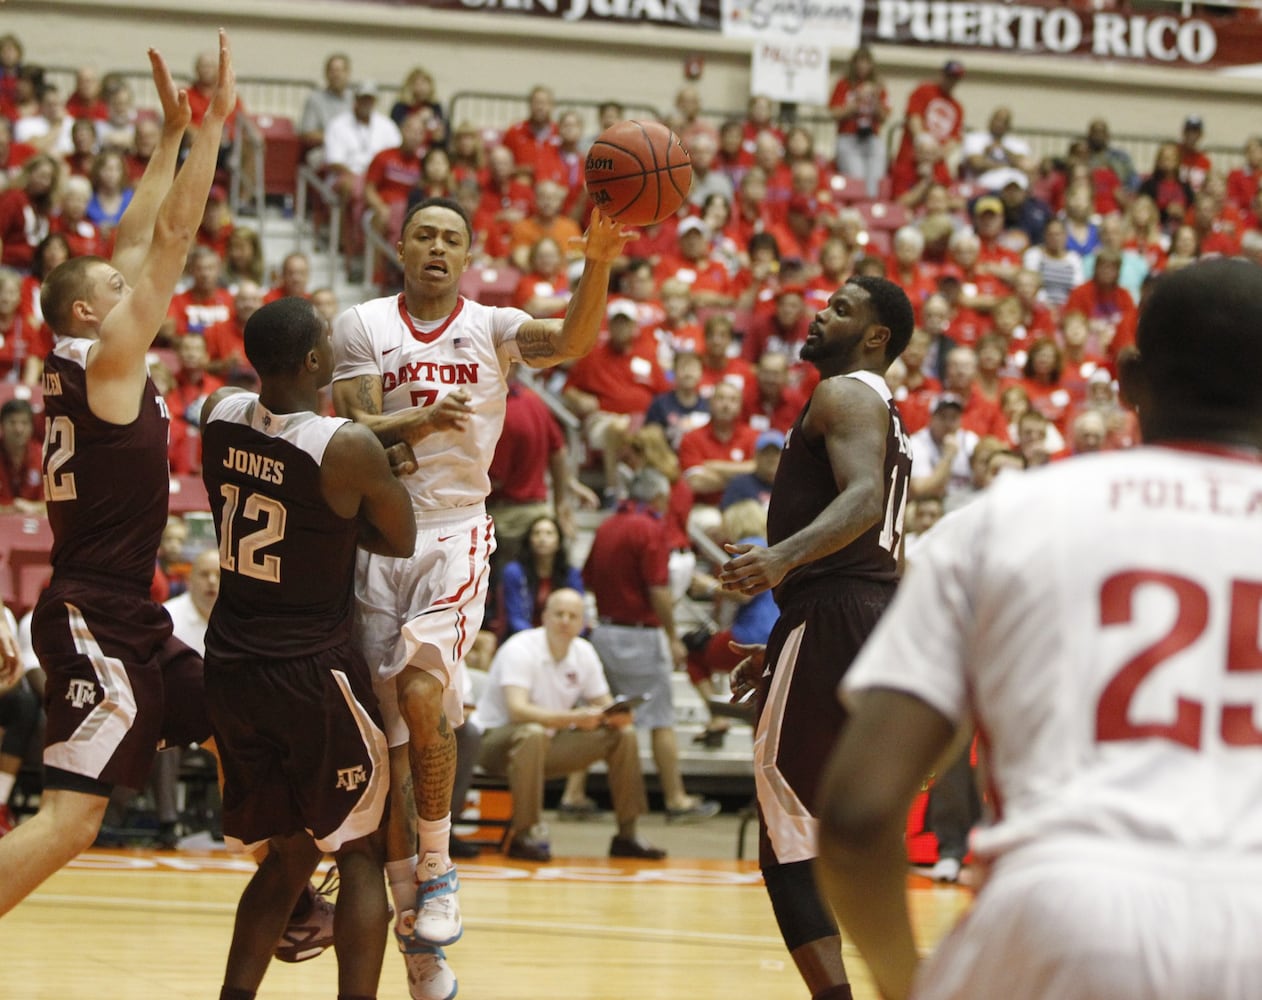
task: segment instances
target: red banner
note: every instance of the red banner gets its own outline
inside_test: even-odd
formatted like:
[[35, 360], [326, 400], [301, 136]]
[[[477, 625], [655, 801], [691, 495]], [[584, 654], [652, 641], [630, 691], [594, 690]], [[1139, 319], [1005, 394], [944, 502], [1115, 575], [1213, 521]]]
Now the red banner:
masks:
[[1044, 0], [1022, 3], [994, 2], [943, 2], [939, 0], [875, 0], [866, 4], [863, 36], [868, 43], [946, 47], [955, 51], [968, 50], [1089, 58], [1114, 63], [1151, 64], [1201, 69], [1262, 63], [1262, 22], [1255, 10], [1226, 11], [1219, 17], [1182, 17], [1173, 3], [1168, 11], [1131, 12], [1098, 10], [1088, 3], [1067, 4]]
[[[1023, 4], [1004, 0], [867, 0], [864, 7], [863, 40], [870, 44], [942, 47], [956, 52], [979, 51], [1091, 59], [1113, 63], [1203, 69], [1262, 64], [1262, 12], [1251, 8], [1224, 9], [1221, 15], [1181, 17], [1178, 4], [1171, 4], [1168, 11], [1098, 10], [1090, 0], [1026, 0]], [[721, 31], [721, 0], [359, 0], [507, 16], [552, 18], [564, 22], [604, 22], [642, 24], [706, 31]], [[761, 12], [781, 20], [799, 18], [805, 23], [827, 11], [828, 0], [752, 0], [750, 14]]]

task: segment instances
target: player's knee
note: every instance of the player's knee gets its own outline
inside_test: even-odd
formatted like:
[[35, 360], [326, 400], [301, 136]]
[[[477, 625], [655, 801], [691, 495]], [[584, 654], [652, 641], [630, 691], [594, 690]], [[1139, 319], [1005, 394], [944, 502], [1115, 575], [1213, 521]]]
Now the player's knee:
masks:
[[815, 883], [811, 860], [781, 865], [769, 866], [763, 870], [764, 879], [781, 934], [789, 951], [794, 952], [800, 947], [814, 941], [838, 935], [836, 922], [821, 900]]
[[399, 685], [399, 708], [413, 729], [418, 724], [436, 726], [442, 715], [443, 687], [434, 675], [418, 670], [409, 670]]

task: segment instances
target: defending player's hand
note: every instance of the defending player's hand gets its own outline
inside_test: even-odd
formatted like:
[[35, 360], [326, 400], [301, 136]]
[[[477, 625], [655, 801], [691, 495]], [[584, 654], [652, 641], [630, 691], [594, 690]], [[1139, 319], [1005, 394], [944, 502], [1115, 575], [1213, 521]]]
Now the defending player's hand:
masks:
[[731, 641], [729, 645], [729, 650], [745, 656], [729, 674], [731, 694], [730, 701], [736, 705], [757, 688], [765, 668], [765, 654], [766, 646], [762, 644], [744, 644]]
[[183, 132], [191, 121], [191, 110], [186, 89], [177, 89], [165, 60], [157, 50], [150, 48], [148, 52], [153, 78], [162, 110], [164, 127], [177, 132]]
[[418, 465], [411, 445], [405, 441], [400, 441], [390, 446], [386, 450], [392, 473], [397, 477], [408, 475], [417, 471]]
[[772, 549], [746, 543], [736, 544], [727, 543], [724, 550], [735, 557], [724, 564], [719, 573], [719, 579], [724, 590], [754, 595], [773, 588], [779, 584], [790, 568]]
[[611, 263], [619, 258], [627, 241], [638, 235], [636, 230], [603, 215], [595, 208], [592, 213], [587, 231], [581, 239], [569, 241], [577, 246], [581, 246], [585, 257], [590, 260]]
[[411, 444], [415, 444], [434, 432], [446, 430], [465, 430], [473, 410], [469, 404], [472, 398], [468, 391], [461, 389], [447, 395], [433, 405], [413, 408], [415, 420], [400, 431], [400, 436]]
[[236, 107], [237, 100], [234, 71], [232, 65], [229, 41], [225, 29], [219, 29], [219, 44], [218, 79], [215, 91], [210, 104], [209, 113], [225, 121]]

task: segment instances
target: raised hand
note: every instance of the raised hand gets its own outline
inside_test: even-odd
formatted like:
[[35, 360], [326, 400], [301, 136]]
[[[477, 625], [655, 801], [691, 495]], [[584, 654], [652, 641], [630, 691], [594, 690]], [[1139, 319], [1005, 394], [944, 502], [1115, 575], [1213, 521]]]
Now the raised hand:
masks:
[[613, 262], [620, 257], [626, 242], [637, 235], [637, 231], [603, 215], [599, 210], [593, 209], [588, 228], [581, 240], [570, 242], [582, 245], [584, 256], [592, 261]]
[[237, 99], [235, 85], [235, 76], [232, 65], [230, 46], [226, 32], [222, 27], [219, 31], [219, 57], [218, 80], [215, 92], [210, 105], [210, 112], [225, 121], [236, 107]]
[[448, 394], [434, 405], [414, 408], [414, 418], [399, 430], [399, 435], [411, 444], [415, 444], [432, 433], [445, 430], [455, 430], [462, 431], [467, 427], [469, 418], [473, 411], [469, 403], [472, 397], [467, 391], [462, 389]]
[[191, 111], [186, 90], [177, 89], [165, 60], [157, 50], [150, 48], [148, 52], [153, 78], [162, 110], [165, 128], [176, 130], [182, 133], [191, 120]]

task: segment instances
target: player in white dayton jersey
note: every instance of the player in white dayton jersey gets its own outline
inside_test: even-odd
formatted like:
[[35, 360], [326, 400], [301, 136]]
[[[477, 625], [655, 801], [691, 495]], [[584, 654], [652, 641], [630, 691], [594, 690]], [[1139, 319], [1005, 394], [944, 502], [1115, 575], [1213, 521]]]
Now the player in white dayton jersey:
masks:
[[[449, 858], [450, 806], [456, 751], [452, 728], [461, 723], [462, 662], [481, 626], [494, 535], [484, 502], [490, 490], [488, 470], [503, 423], [509, 365], [518, 362], [542, 368], [585, 355], [595, 345], [604, 314], [611, 267], [632, 232], [595, 212], [585, 238], [585, 272], [564, 319], [534, 319], [518, 309], [485, 307], [459, 295], [459, 280], [470, 264], [470, 220], [455, 201], [430, 198], [411, 209], [405, 220], [397, 252], [404, 271], [404, 292], [354, 307], [336, 319], [334, 401], [338, 412], [372, 428], [387, 446], [411, 445], [416, 470], [404, 475], [419, 525], [415, 556], [405, 560], [362, 554], [358, 565], [356, 626], [367, 661], [377, 673], [378, 692], [391, 749], [392, 803], [387, 846], [387, 872], [399, 917], [395, 931], [408, 962], [413, 997], [446, 997], [445, 986], [455, 988], [438, 948], [455, 941], [461, 934], [455, 871]], [[420, 863], [411, 817], [416, 816]]]
[[[1119, 374], [1125, 396], [1136, 405], [1146, 446], [1126, 452], [1087, 456], [998, 482], [984, 497], [943, 521], [926, 538], [896, 600], [842, 685], [855, 710], [829, 762], [822, 812], [821, 861], [827, 896], [888, 998], [1055, 998], [1059, 1000], [1245, 1000], [1262, 992], [1262, 572], [1262, 391], [1262, 269], [1244, 260], [1215, 258], [1160, 277], [1147, 300], [1138, 327], [1138, 351], [1122, 358]], [[990, 873], [969, 914], [920, 971], [906, 904], [903, 832], [908, 804], [933, 764], [970, 725], [980, 734], [992, 814], [971, 843]]]

